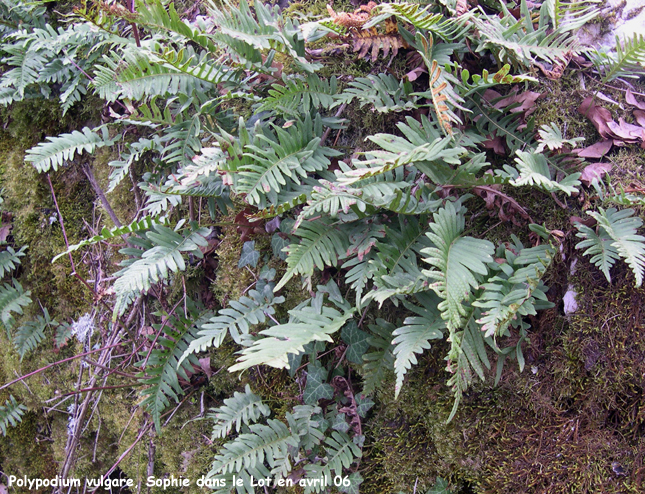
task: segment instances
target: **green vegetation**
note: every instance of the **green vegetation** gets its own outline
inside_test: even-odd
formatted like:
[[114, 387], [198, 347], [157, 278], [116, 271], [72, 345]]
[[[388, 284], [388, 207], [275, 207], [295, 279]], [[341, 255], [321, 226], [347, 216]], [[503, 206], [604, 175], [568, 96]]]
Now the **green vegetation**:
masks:
[[139, 492], [148, 476], [189, 478], [192, 485], [172, 492], [205, 492], [195, 481], [205, 475], [214, 493], [384, 493], [640, 492], [643, 466], [643, 352], [640, 335], [645, 251], [642, 223], [645, 107], [637, 84], [628, 90], [619, 78], [642, 75], [643, 39], [636, 37], [610, 55], [579, 46], [573, 33], [599, 13], [593, 3], [464, 2], [365, 4], [352, 11], [351, 3], [293, 2], [282, 10], [259, 1], [182, 3], [141, 0], [125, 7], [116, 1], [52, 4], [0, 0], [0, 111], [6, 124], [0, 131], [1, 212], [0, 235], [0, 380], [0, 464], [5, 474], [20, 477], [130, 478]]

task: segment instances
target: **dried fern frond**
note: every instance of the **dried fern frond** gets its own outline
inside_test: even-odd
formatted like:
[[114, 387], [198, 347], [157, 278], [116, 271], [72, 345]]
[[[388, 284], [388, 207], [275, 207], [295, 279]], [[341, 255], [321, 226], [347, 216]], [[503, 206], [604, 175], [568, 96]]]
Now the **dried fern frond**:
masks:
[[387, 57], [391, 49], [393, 57], [397, 55], [400, 48], [406, 48], [409, 46], [399, 35], [379, 34], [373, 30], [368, 31], [358, 31], [352, 39], [353, 48], [353, 52], [359, 52], [358, 56], [362, 58], [366, 56], [369, 51], [371, 61], [375, 63], [381, 50], [383, 53], [383, 58]]

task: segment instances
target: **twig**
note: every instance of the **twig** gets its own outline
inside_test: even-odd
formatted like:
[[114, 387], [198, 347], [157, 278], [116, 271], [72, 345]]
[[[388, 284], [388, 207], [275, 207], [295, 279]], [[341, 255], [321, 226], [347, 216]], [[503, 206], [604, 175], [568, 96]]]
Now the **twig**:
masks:
[[[319, 146], [323, 146], [328, 136], [331, 131], [331, 127], [328, 127], [323, 134], [319, 143]], [[334, 115], [337, 119], [343, 113], [347, 106], [347, 104], [343, 103], [339, 108], [335, 115]]]
[[110, 217], [116, 227], [122, 227], [122, 224], [116, 215], [116, 214], [109, 203], [104, 193], [98, 183], [93, 173], [91, 166], [87, 165], [83, 165], [82, 169], [99, 199], [102, 205]]

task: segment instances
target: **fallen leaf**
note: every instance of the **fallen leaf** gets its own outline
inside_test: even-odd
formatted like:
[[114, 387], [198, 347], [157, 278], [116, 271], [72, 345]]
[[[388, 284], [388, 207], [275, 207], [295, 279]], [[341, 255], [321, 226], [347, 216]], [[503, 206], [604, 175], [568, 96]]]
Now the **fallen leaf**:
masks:
[[645, 111], [641, 110], [634, 110], [633, 114], [638, 124], [642, 126], [643, 127], [645, 127]]
[[505, 140], [500, 136], [495, 136], [493, 139], [489, 136], [486, 140], [482, 142], [482, 146], [486, 149], [491, 149], [497, 154], [503, 156], [507, 154], [506, 149], [504, 145]]
[[631, 89], [627, 89], [626, 96], [625, 98], [627, 103], [631, 105], [635, 106], [641, 110], [645, 110], [645, 103], [640, 102], [636, 99], [631, 91]]
[[495, 103], [494, 107], [498, 109], [502, 109], [514, 104], [520, 104], [509, 111], [513, 113], [525, 112], [533, 107], [538, 98], [541, 96], [541, 93], [530, 91], [526, 91], [518, 94], [513, 94]]
[[207, 376], [209, 378], [211, 377], [213, 373], [211, 368], [210, 361], [210, 357], [207, 357], [199, 359], [200, 366], [201, 368]]
[[608, 109], [597, 106], [593, 103], [593, 97], [586, 98], [578, 109], [579, 113], [587, 117], [593, 124], [603, 138], [612, 138], [613, 137], [611, 130], [608, 126], [608, 122], [612, 121], [611, 113]]
[[569, 221], [573, 226], [577, 223], [581, 223], [588, 227], [592, 227], [595, 226], [596, 222], [597, 222], [595, 218], [591, 217], [590, 217], [585, 220], [575, 215], [570, 217]]
[[597, 163], [592, 163], [586, 166], [583, 171], [580, 177], [580, 181], [585, 185], [588, 186], [595, 180], [599, 180], [607, 173], [611, 170], [613, 165], [610, 163], [605, 163], [599, 162]]
[[6, 240], [11, 230], [12, 226], [11, 224], [5, 224], [1, 226], [0, 227], [0, 242], [6, 242]]
[[622, 139], [626, 142], [636, 142], [639, 140], [645, 140], [645, 128], [625, 122], [623, 118], [619, 118], [619, 123], [614, 122], [613, 120], [607, 123], [608, 128], [613, 132], [614, 136]]
[[585, 158], [600, 158], [607, 154], [611, 148], [613, 144], [613, 140], [604, 140], [599, 142], [578, 151], [577, 156]]

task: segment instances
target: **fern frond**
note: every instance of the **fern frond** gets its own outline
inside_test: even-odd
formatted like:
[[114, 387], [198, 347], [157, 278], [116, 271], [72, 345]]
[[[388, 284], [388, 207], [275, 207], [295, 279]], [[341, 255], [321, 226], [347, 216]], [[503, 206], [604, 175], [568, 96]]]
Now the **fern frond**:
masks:
[[434, 221], [429, 226], [432, 231], [426, 234], [436, 247], [423, 249], [421, 253], [430, 256], [423, 260], [435, 268], [431, 270], [423, 270], [423, 274], [429, 278], [438, 281], [430, 286], [443, 300], [438, 306], [446, 323], [452, 332], [461, 326], [462, 318], [467, 314], [462, 302], [470, 298], [472, 289], [479, 285], [478, 275], [486, 275], [488, 271], [486, 263], [491, 262], [494, 249], [490, 241], [461, 236], [465, 226], [465, 220], [462, 211], [456, 208], [453, 203], [448, 202], [446, 206], [433, 215]]
[[381, 387], [385, 381], [385, 377], [394, 369], [394, 361], [392, 335], [396, 327], [394, 324], [379, 318], [374, 325], [368, 325], [371, 333], [367, 341], [374, 350], [368, 353], [363, 356], [363, 377], [364, 381], [363, 388], [363, 392], [368, 395], [372, 394], [375, 390]]
[[296, 405], [293, 409], [293, 413], [288, 413], [287, 417], [292, 431], [298, 433], [300, 446], [307, 452], [309, 452], [323, 441], [324, 437], [324, 430], [322, 412], [321, 408], [317, 406], [305, 405]]
[[446, 327], [437, 308], [440, 301], [436, 296], [427, 295], [422, 299], [424, 303], [423, 308], [404, 302], [407, 309], [417, 314], [417, 316], [410, 316], [405, 319], [402, 326], [393, 331], [394, 354], [395, 358], [394, 369], [396, 374], [395, 399], [397, 399], [403, 384], [404, 377], [411, 366], [417, 364], [416, 353], [421, 353], [430, 348], [429, 340], [443, 338], [442, 329]]
[[469, 28], [464, 18], [447, 18], [440, 14], [433, 14], [428, 11], [430, 7], [412, 3], [385, 3], [380, 5], [379, 13], [393, 15], [399, 19], [411, 24], [417, 29], [428, 31], [446, 41], [453, 41], [462, 37]]
[[590, 261], [602, 270], [608, 281], [611, 281], [610, 269], [618, 258], [622, 257], [635, 275], [637, 288], [641, 286], [645, 270], [645, 237], [637, 234], [637, 230], [643, 223], [641, 219], [633, 216], [635, 210], [627, 209], [619, 211], [614, 208], [606, 209], [600, 208], [600, 212], [586, 211], [589, 215], [595, 218], [598, 223], [598, 235], [590, 227], [580, 224], [575, 224], [579, 231], [577, 237], [586, 239], [576, 245], [577, 249], [587, 248], [583, 255], [593, 255]]
[[199, 247], [205, 247], [208, 243], [205, 238], [211, 231], [207, 228], [200, 228], [191, 232], [185, 237], [175, 231], [159, 224], [154, 224], [151, 231], [144, 234], [150, 246], [146, 251], [140, 251], [136, 249], [124, 249], [126, 254], [135, 255], [139, 259], [125, 261], [125, 268], [118, 272], [113, 288], [117, 298], [114, 310], [114, 317], [121, 315], [138, 294], [147, 292], [152, 284], [167, 279], [172, 272], [185, 271], [186, 265], [183, 257], [183, 253], [190, 253], [200, 259], [204, 256]]
[[321, 78], [315, 74], [308, 74], [306, 78], [295, 76], [283, 76], [283, 84], [273, 84], [268, 96], [264, 98], [257, 112], [274, 110], [286, 115], [295, 115], [308, 114], [312, 109], [321, 107], [327, 109], [331, 108], [335, 102], [334, 97], [338, 91], [337, 81], [335, 76], [327, 80]]
[[243, 341], [245, 336], [249, 334], [251, 326], [265, 323], [266, 317], [274, 314], [275, 310], [273, 306], [284, 302], [284, 296], [274, 297], [270, 284], [261, 293], [256, 290], [249, 290], [249, 297], [243, 295], [239, 300], [230, 302], [227, 308], [219, 310], [218, 315], [211, 318], [201, 326], [196, 338], [191, 342], [182, 360], [189, 354], [204, 351], [213, 346], [219, 347], [227, 334], [230, 334], [234, 341], [240, 345]]
[[323, 307], [321, 312], [312, 307], [303, 307], [305, 308], [289, 310], [290, 322], [274, 326], [260, 332], [263, 337], [255, 341], [252, 346], [242, 350], [237, 364], [229, 368], [230, 372], [240, 371], [256, 365], [267, 365], [278, 368], [289, 368], [288, 355], [304, 352], [304, 346], [313, 341], [333, 341], [330, 335], [338, 331], [353, 314], [354, 309], [341, 313], [335, 309], [328, 307]]
[[551, 20], [554, 29], [564, 32], [572, 31], [580, 28], [593, 19], [598, 15], [599, 11], [594, 4], [599, 3], [595, 0], [576, 2], [568, 2], [560, 0], [545, 0], [542, 4], [540, 11], [541, 15], [545, 10]]
[[30, 291], [25, 292], [19, 282], [14, 279], [12, 279], [13, 286], [8, 283], [3, 284], [0, 288], [0, 320], [7, 333], [11, 341], [11, 331], [15, 323], [12, 313], [23, 314], [23, 308], [31, 303], [30, 295]]
[[244, 470], [255, 469], [266, 461], [272, 469], [282, 459], [289, 458], [289, 448], [298, 448], [298, 440], [282, 421], [269, 418], [267, 425], [255, 424], [249, 426], [249, 432], [241, 434], [232, 441], [225, 444], [222, 451], [216, 456], [208, 476], [230, 473], [236, 473]]
[[548, 165], [546, 157], [542, 154], [531, 153], [517, 150], [515, 159], [519, 173], [519, 176], [510, 182], [513, 186], [533, 185], [541, 187], [549, 192], [561, 191], [569, 195], [579, 191], [575, 188], [581, 184], [578, 179], [582, 175], [579, 173], [574, 173], [565, 177], [559, 182], [552, 179], [551, 171]]
[[622, 44], [620, 38], [616, 36], [616, 54], [596, 51], [592, 52], [592, 59], [596, 67], [604, 69], [603, 82], [609, 82], [619, 77], [637, 77], [642, 76], [645, 64], [645, 36], [641, 33], [634, 33], [633, 38], [626, 38]]
[[16, 349], [22, 360], [26, 354], [36, 348], [39, 343], [45, 339], [44, 330], [48, 327], [56, 328], [60, 325], [56, 321], [51, 319], [46, 308], [43, 308], [44, 317], [39, 315], [36, 320], [29, 321], [19, 328], [14, 336], [13, 342]]
[[[55, 171], [67, 161], [72, 161], [76, 154], [81, 154], [84, 152], [91, 153], [98, 148], [113, 145], [116, 139], [110, 139], [107, 128], [103, 126], [95, 129], [91, 129], [87, 127], [83, 128], [81, 132], [77, 131], [62, 134], [56, 137], [47, 137], [47, 142], [43, 142], [30, 149], [26, 152], [25, 161], [30, 162], [41, 173], [48, 172], [51, 168]], [[100, 129], [101, 134], [97, 133]]]
[[[142, 360], [135, 365], [142, 368], [142, 372], [136, 374], [141, 383], [150, 386], [141, 392], [142, 400], [141, 405], [149, 410], [152, 415], [158, 434], [161, 430], [161, 413], [170, 404], [170, 400], [179, 401], [179, 396], [184, 394], [178, 379], [180, 377], [187, 381], [191, 380], [185, 371], [193, 371], [192, 365], [198, 363], [196, 358], [192, 355], [180, 364], [179, 360], [185, 352], [189, 343], [195, 337], [196, 327], [189, 320], [179, 317], [165, 315], [165, 325], [159, 324], [152, 324], [155, 331], [164, 333], [156, 339], [156, 344], [161, 347], [152, 349], [147, 360]], [[155, 335], [147, 336], [151, 341], [155, 340]], [[143, 351], [139, 354], [145, 357], [148, 352]]]
[[[326, 485], [332, 485], [333, 478], [336, 476], [342, 476], [343, 468], [349, 468], [356, 459], [362, 457], [362, 451], [349, 435], [341, 431], [333, 431], [331, 436], [326, 438], [324, 445], [326, 453], [326, 461], [323, 465], [316, 463], [305, 465], [305, 478], [316, 479], [321, 479], [325, 478]], [[308, 487], [308, 492], [324, 492], [325, 488], [321, 481], [317, 484]]]
[[14, 427], [22, 421], [22, 417], [27, 410], [27, 407], [22, 404], [18, 404], [14, 397], [10, 395], [9, 399], [5, 402], [4, 406], [0, 406], [0, 429], [2, 432], [3, 436], [6, 436], [8, 426]]
[[300, 242], [288, 245], [287, 271], [274, 290], [279, 291], [294, 275], [312, 276], [315, 268], [322, 270], [326, 266], [336, 266], [337, 262], [346, 252], [348, 245], [348, 237], [344, 231], [324, 220], [314, 222], [304, 222], [295, 233], [300, 237]]
[[417, 98], [411, 94], [413, 90], [412, 85], [409, 81], [399, 80], [390, 74], [380, 73], [380, 74], [357, 78], [350, 82], [347, 88], [340, 95], [336, 96], [337, 101], [348, 104], [356, 98], [360, 102], [360, 106], [373, 105], [375, 110], [382, 113], [389, 112], [399, 112], [411, 110], [418, 107], [416, 103]]
[[142, 219], [137, 221], [136, 220], [125, 226], [109, 229], [105, 227], [102, 229], [100, 234], [76, 244], [70, 246], [68, 250], [55, 256], [52, 260], [53, 263], [63, 256], [75, 251], [80, 248], [95, 244], [99, 242], [108, 240], [128, 234], [142, 232], [151, 229], [153, 225], [158, 224], [158, 222], [148, 215]]
[[21, 262], [19, 257], [24, 257], [27, 246], [23, 246], [16, 252], [11, 246], [7, 246], [7, 250], [0, 252], [0, 278], [16, 269]]
[[509, 74], [511, 68], [510, 64], [505, 64], [498, 72], [491, 74], [485, 69], [482, 70], [482, 75], [472, 74], [472, 81], [470, 83], [471, 73], [466, 69], [461, 70], [461, 84], [456, 87], [462, 97], [468, 96], [474, 93], [500, 84], [513, 84], [521, 82], [538, 82], [536, 78], [523, 74], [514, 76]]
[[267, 206], [267, 199], [274, 205], [278, 203], [278, 193], [289, 183], [299, 184], [301, 179], [307, 176], [308, 172], [325, 170], [330, 164], [329, 157], [340, 155], [337, 151], [319, 145], [322, 132], [322, 121], [319, 114], [313, 121], [308, 113], [307, 116], [286, 129], [275, 127], [275, 136], [258, 134], [258, 142], [246, 146], [244, 156], [250, 160], [249, 164], [243, 164], [238, 168], [237, 192], [245, 194], [248, 203], [263, 208]]
[[271, 412], [268, 406], [263, 403], [260, 397], [251, 392], [250, 385], [246, 384], [244, 393], [235, 392], [233, 397], [224, 400], [224, 404], [220, 407], [211, 410], [207, 417], [211, 419], [215, 422], [213, 429], [212, 436], [213, 440], [226, 437], [235, 426], [236, 432], [240, 432], [243, 424], [248, 425], [256, 421], [262, 416], [269, 416]]

